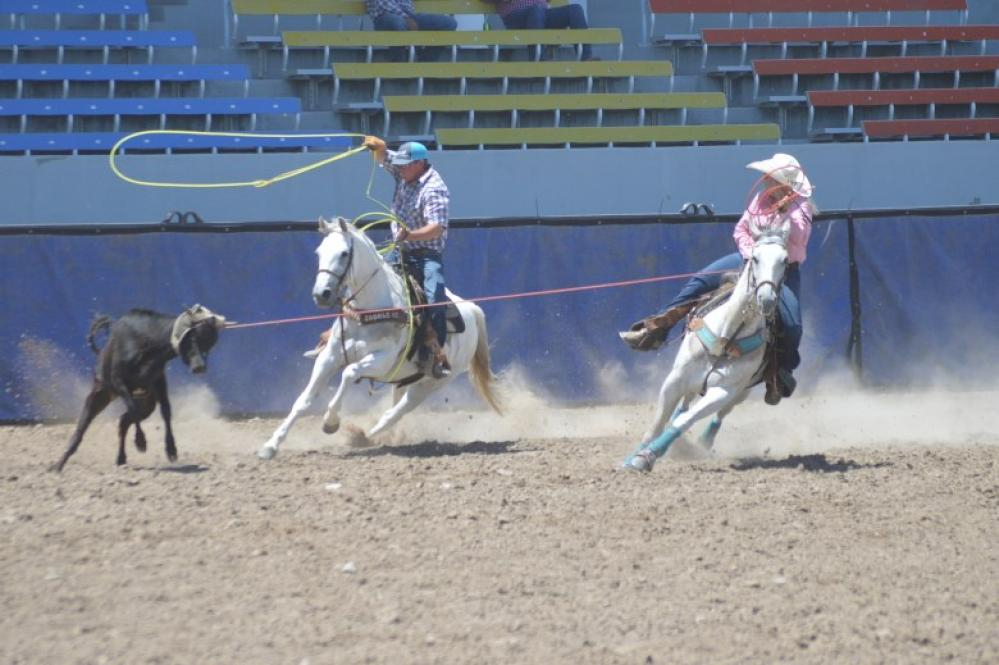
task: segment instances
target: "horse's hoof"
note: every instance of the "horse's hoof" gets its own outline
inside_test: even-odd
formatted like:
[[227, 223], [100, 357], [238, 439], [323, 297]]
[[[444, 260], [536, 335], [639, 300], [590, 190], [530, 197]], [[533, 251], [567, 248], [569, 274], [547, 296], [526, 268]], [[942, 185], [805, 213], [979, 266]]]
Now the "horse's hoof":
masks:
[[347, 445], [353, 448], [365, 448], [370, 447], [372, 443], [365, 433], [364, 430], [356, 426], [348, 425], [346, 431], [348, 436], [347, 441]]
[[322, 431], [326, 434], [331, 435], [336, 433], [340, 428], [340, 423], [338, 422], [333, 424], [325, 423], [323, 424]]
[[258, 450], [257, 457], [262, 460], [268, 460], [272, 459], [276, 456], [277, 452], [277, 448], [265, 445]]
[[645, 472], [651, 471], [656, 461], [656, 457], [654, 453], [647, 449], [642, 449], [626, 460], [622, 466], [626, 470], [630, 471]]

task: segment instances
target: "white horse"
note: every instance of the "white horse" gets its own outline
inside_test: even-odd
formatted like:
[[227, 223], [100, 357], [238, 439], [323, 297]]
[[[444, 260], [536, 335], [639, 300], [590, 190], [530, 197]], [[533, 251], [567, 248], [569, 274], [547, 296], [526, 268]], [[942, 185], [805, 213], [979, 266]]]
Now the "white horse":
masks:
[[[491, 371], [486, 323], [483, 311], [474, 303], [462, 300], [448, 291], [464, 322], [464, 331], [449, 333], [444, 347], [452, 369], [448, 376], [437, 380], [405, 356], [411, 347], [412, 326], [409, 322], [408, 298], [404, 281], [382, 257], [371, 239], [340, 217], [332, 223], [320, 218], [319, 230], [325, 237], [317, 249], [318, 271], [312, 293], [315, 303], [323, 308], [345, 302], [357, 316], [341, 316], [334, 326], [328, 343], [317, 356], [308, 385], [295, 402], [290, 413], [258, 452], [260, 459], [273, 459], [294, 421], [307, 410], [335, 373], [342, 370], [340, 384], [324, 415], [323, 431], [331, 435], [339, 429], [341, 405], [347, 385], [365, 379], [394, 384], [393, 404], [366, 435], [370, 438], [384, 431], [461, 373], [468, 371], [475, 389], [495, 411], [501, 412], [493, 389], [496, 378]], [[367, 310], [376, 310], [366, 317]]]
[[725, 303], [691, 323], [683, 339], [670, 372], [661, 386], [656, 414], [637, 451], [623, 463], [628, 470], [650, 471], [656, 460], [664, 455], [675, 440], [699, 419], [715, 414], [699, 442], [709, 451], [723, 420], [747, 395], [763, 374], [767, 346], [773, 335], [773, 322], [787, 264], [786, 244], [790, 226], [786, 219], [780, 226], [761, 229], [751, 222], [750, 228], [755, 240], [755, 246], [750, 260], [746, 262], [730, 297]]

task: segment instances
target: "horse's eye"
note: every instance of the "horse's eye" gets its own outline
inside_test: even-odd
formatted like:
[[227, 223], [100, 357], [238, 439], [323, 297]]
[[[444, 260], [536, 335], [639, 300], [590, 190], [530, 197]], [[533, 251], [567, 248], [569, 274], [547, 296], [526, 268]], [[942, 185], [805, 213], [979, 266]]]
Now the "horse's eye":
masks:
[[340, 255], [341, 257], [345, 257], [348, 255], [348, 251], [347, 250], [343, 250]]

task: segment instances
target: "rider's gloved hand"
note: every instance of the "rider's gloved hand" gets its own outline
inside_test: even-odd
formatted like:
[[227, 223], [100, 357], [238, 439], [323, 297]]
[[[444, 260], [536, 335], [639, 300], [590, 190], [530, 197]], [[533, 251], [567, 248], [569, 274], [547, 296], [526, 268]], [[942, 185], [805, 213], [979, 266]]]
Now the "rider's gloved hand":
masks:
[[381, 139], [375, 136], [365, 136], [363, 142], [363, 146], [377, 153], [386, 150], [386, 143]]

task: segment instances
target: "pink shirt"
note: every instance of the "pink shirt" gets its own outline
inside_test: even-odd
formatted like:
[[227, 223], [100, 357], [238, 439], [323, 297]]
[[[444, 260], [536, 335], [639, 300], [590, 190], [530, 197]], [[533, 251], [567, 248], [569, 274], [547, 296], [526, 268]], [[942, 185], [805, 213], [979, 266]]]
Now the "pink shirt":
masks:
[[749, 223], [751, 216], [758, 227], [764, 228], [781, 224], [786, 215], [790, 220], [790, 229], [787, 246], [788, 260], [793, 263], [801, 263], [805, 262], [807, 244], [811, 233], [812, 209], [807, 200], [799, 198], [794, 201], [786, 213], [775, 211], [769, 214], [757, 211], [766, 211], [772, 204], [760, 204], [761, 194], [757, 194], [737, 224], [733, 234], [738, 250], [744, 259], [750, 258], [755, 244], [749, 229]]

